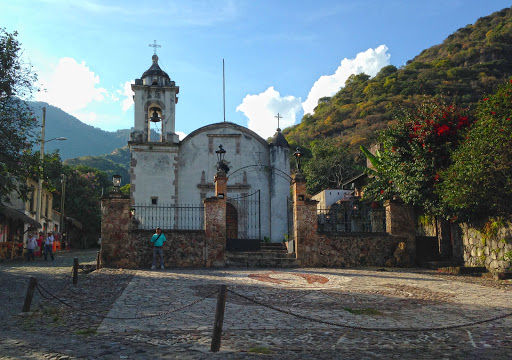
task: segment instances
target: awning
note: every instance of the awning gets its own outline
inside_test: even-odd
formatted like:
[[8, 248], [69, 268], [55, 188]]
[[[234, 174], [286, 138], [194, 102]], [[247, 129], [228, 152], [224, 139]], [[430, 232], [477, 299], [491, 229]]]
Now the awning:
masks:
[[82, 223], [78, 221], [73, 218], [69, 217], [66, 217], [66, 219], [69, 223], [70, 221], [72, 225], [73, 226], [79, 229], [82, 229]]
[[33, 219], [28, 216], [22, 212], [15, 209], [9, 208], [10, 207], [0, 207], [0, 215], [2, 215], [6, 218], [8, 219], [20, 221], [24, 223], [28, 223], [30, 225], [34, 227], [40, 228], [42, 227], [40, 223]]

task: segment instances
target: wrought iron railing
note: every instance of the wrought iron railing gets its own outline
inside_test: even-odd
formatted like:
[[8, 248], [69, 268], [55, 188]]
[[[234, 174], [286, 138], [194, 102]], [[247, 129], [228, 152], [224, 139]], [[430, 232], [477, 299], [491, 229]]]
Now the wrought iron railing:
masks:
[[132, 217], [135, 219], [139, 229], [155, 229], [157, 226], [164, 230], [204, 230], [204, 207], [200, 205], [165, 205], [137, 204], [131, 206]]
[[386, 225], [385, 210], [381, 209], [353, 209], [340, 207], [342, 208], [320, 209], [317, 210], [318, 226], [318, 232], [344, 233], [382, 233], [386, 232]]

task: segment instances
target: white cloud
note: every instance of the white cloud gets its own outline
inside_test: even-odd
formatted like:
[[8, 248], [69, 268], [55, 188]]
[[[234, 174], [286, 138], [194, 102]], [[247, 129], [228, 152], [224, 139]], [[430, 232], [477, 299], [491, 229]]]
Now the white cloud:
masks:
[[40, 101], [45, 101], [52, 105], [56, 106], [75, 116], [81, 110], [88, 106], [93, 101], [100, 102], [104, 101], [108, 94], [105, 88], [99, 87], [100, 78], [86, 66], [85, 62], [78, 63], [72, 58], [61, 58], [52, 73], [47, 76], [41, 76], [42, 89], [46, 89], [36, 94], [36, 99]]
[[[131, 84], [135, 82], [133, 80], [131, 81], [126, 81], [124, 85], [122, 90], [117, 90], [117, 93], [121, 95], [121, 96], [125, 98], [122, 100], [122, 110], [125, 112], [130, 109], [133, 104], [133, 97], [134, 93], [131, 88]], [[119, 101], [119, 98], [116, 98], [116, 101]]]
[[184, 139], [187, 135], [186, 133], [179, 131], [174, 132], [179, 136], [179, 139], [180, 141]]
[[305, 114], [314, 112], [314, 108], [318, 105], [318, 100], [323, 97], [327, 96], [331, 96], [337, 93], [344, 85], [349, 76], [353, 74], [365, 73], [371, 76], [375, 76], [381, 68], [389, 64], [390, 55], [387, 53], [388, 49], [386, 45], [381, 45], [375, 49], [369, 49], [364, 52], [358, 53], [354, 59], [343, 59], [339, 67], [333, 75], [323, 75], [316, 81], [309, 93], [307, 98], [302, 105]]
[[298, 113], [301, 109], [301, 99], [293, 96], [289, 96], [281, 97], [280, 93], [275, 90], [274, 87], [269, 87], [266, 91], [257, 95], [247, 95], [243, 100], [242, 104], [239, 105], [236, 110], [243, 112], [248, 119], [248, 127], [264, 138], [268, 138], [275, 133], [277, 126], [277, 120], [275, 117], [278, 113], [283, 117], [280, 121], [280, 127], [284, 128], [294, 124]]

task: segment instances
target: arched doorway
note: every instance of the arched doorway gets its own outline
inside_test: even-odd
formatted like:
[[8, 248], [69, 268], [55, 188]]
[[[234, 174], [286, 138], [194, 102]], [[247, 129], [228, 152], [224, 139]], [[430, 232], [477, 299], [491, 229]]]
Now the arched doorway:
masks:
[[238, 213], [236, 207], [228, 202], [226, 205], [226, 237], [229, 239], [237, 239], [238, 237]]

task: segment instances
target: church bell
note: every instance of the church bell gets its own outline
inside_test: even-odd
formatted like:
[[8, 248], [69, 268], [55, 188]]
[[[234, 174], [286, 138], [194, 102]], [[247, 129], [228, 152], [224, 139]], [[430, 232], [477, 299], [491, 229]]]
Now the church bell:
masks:
[[150, 109], [153, 110], [153, 113], [150, 119], [150, 121], [156, 123], [161, 121], [161, 120], [157, 112], [158, 108], [154, 107]]

